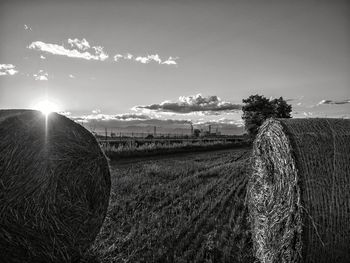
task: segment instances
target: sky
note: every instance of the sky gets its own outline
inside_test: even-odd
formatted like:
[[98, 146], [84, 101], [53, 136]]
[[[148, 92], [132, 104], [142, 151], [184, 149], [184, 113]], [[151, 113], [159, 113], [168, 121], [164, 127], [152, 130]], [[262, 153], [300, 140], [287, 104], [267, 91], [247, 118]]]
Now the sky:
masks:
[[188, 128], [190, 123], [197, 125], [215, 124], [228, 133], [242, 127], [241, 110], [242, 99], [257, 93], [269, 98], [283, 97], [292, 105], [294, 118], [326, 117], [350, 118], [350, 1], [299, 0], [230, 1], [189, 0], [67, 1], [33, 1], [1, 0], [0, 5], [0, 108], [35, 108], [44, 100], [49, 100], [56, 110], [91, 127], [140, 128], [155, 125], [164, 127], [164, 132], [174, 129]]

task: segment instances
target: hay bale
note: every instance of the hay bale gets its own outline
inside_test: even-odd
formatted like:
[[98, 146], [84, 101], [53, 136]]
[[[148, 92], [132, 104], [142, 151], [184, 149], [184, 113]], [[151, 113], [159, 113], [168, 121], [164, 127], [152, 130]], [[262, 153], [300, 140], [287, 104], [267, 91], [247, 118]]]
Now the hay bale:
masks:
[[248, 194], [249, 216], [252, 227], [252, 235], [256, 257], [262, 262], [349, 262], [350, 258], [350, 120], [338, 119], [269, 119], [261, 127], [254, 143], [252, 162], [253, 171], [249, 183]]
[[86, 129], [63, 116], [52, 112], [47, 119], [41, 112], [30, 110], [0, 110], [0, 246], [1, 262], [73, 262], [78, 260], [89, 247], [98, 233], [105, 217], [109, 201], [110, 187], [110, 176], [108, 164], [95, 139]]

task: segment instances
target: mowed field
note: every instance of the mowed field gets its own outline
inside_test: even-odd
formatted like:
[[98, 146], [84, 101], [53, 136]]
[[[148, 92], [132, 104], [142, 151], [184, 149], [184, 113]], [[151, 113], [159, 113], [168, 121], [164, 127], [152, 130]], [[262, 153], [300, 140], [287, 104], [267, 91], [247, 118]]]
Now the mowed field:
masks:
[[253, 262], [251, 237], [248, 230], [247, 211], [245, 204], [246, 187], [249, 171], [249, 161], [251, 149], [247, 148], [211, 152], [164, 156], [155, 158], [131, 159], [111, 163], [112, 190], [109, 209], [105, 222], [91, 250], [85, 259], [90, 262]]

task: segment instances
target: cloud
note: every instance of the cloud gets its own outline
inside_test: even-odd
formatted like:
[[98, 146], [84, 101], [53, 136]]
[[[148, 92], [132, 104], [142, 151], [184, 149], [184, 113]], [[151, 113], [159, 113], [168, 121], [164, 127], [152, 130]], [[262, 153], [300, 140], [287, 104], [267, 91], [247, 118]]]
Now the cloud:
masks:
[[72, 115], [72, 113], [68, 111], [64, 111], [60, 112], [57, 112], [62, 115], [67, 116], [67, 117]]
[[161, 112], [188, 113], [195, 112], [211, 112], [215, 114], [215, 112], [224, 111], [233, 111], [240, 110], [242, 106], [241, 105], [223, 101], [217, 96], [212, 96], [204, 97], [200, 94], [190, 96], [181, 96], [177, 102], [165, 101], [159, 104], [154, 104], [143, 106], [136, 106], [132, 109], [137, 110], [143, 110], [143, 109]]
[[126, 55], [116, 54], [114, 57], [114, 61], [118, 62], [119, 61], [123, 59], [126, 60], [132, 60], [143, 64], [147, 64], [151, 62], [154, 62], [160, 64], [173, 65], [177, 65], [177, 63], [175, 60], [179, 58], [177, 58], [169, 57], [167, 60], [163, 61], [162, 60], [158, 54], [153, 54], [145, 56], [134, 56], [133, 54], [127, 53]]
[[19, 72], [16, 70], [14, 65], [10, 64], [0, 64], [0, 76], [9, 75], [14, 75]]
[[152, 60], [160, 64], [161, 64], [162, 61], [161, 60], [158, 54], [154, 54], [156, 55], [148, 55], [148, 59], [152, 61]]
[[[30, 49], [50, 53], [50, 54], [64, 56], [74, 58], [79, 58], [87, 60], [94, 60], [103, 61], [107, 59], [108, 58], [108, 54], [106, 54], [101, 46], [93, 46], [91, 52], [81, 50], [73, 49], [68, 49], [61, 45], [46, 43], [45, 43], [41, 41], [36, 41], [31, 43], [28, 47]], [[70, 41], [75, 45], [77, 44], [76, 42], [72, 42], [73, 40]]]
[[29, 26], [25, 24], [24, 23], [24, 28], [27, 32], [28, 29], [28, 31], [32, 31], [32, 28]]
[[115, 115], [114, 117], [115, 119], [128, 121], [129, 120], [147, 120], [152, 119], [147, 115], [142, 114], [126, 113], [128, 114], [123, 114]]
[[47, 73], [42, 70], [38, 70], [40, 71], [37, 74], [33, 74], [34, 79], [36, 80], [43, 81], [47, 81], [48, 79], [48, 73]]
[[335, 101], [331, 100], [324, 100], [320, 101], [317, 105], [330, 104], [334, 104], [339, 105], [346, 104], [350, 103], [350, 99], [346, 99], [346, 100]]
[[140, 57], [136, 57], [135, 60], [135, 61], [145, 64], [149, 63], [149, 61], [150, 61], [148, 57], [144, 57], [138, 56]]
[[88, 115], [84, 115], [73, 117], [72, 118], [72, 119], [85, 122], [94, 121], [92, 120], [99, 121], [109, 121], [113, 120], [118, 121], [132, 121], [136, 120], [140, 121], [149, 120], [153, 119], [150, 116], [142, 114], [129, 113], [121, 114], [102, 114], [100, 110], [93, 110], [92, 112], [93, 114]]
[[224, 124], [228, 124], [235, 125], [238, 127], [244, 127], [244, 120], [242, 119], [237, 119], [239, 120], [235, 119], [221, 118], [217, 120], [212, 120], [212, 123]]
[[[62, 45], [47, 43], [40, 41], [35, 41], [30, 44], [27, 48], [48, 53], [56, 55], [64, 56], [74, 58], [79, 58], [87, 60], [96, 60], [103, 61], [109, 58], [109, 56], [104, 50], [103, 46], [91, 46], [89, 42], [85, 38], [81, 39], [76, 38], [72, 39], [70, 37], [67, 41], [69, 48]], [[170, 57], [166, 60], [162, 60], [158, 54], [153, 54], [145, 56], [136, 56], [130, 53], [126, 53], [125, 55], [119, 54], [114, 55], [113, 58], [115, 62], [122, 60], [130, 60], [144, 64], [152, 62], [165, 65], [177, 65], [176, 61], [178, 57]], [[46, 59], [42, 54], [39, 58]]]
[[162, 62], [162, 61], [159, 56], [158, 54], [152, 54], [154, 55], [140, 56], [136, 57], [135, 60], [136, 61], [141, 63], [146, 64], [153, 61], [159, 64], [163, 63]]
[[159, 56], [158, 54], [154, 54], [152, 55], [147, 55], [147, 57], [138, 57], [134, 60], [138, 61], [138, 58], [141, 58], [140, 62], [142, 63], [146, 63], [144, 62], [145, 60], [147, 64], [148, 63], [152, 61], [157, 62], [155, 63], [161, 64], [162, 62], [162, 61]]
[[129, 60], [133, 59], [134, 56], [132, 54], [128, 53], [124, 56], [124, 59]]
[[42, 60], [46, 59], [46, 57], [42, 55], [40, 55], [40, 59], [44, 59]]
[[135, 61], [139, 62], [143, 64], [145, 64], [149, 63], [153, 61], [159, 64], [162, 64], [162, 60], [160, 58], [158, 54], [153, 54], [155, 55], [139, 56], [137, 58], [136, 56]]
[[92, 110], [93, 115], [94, 114], [98, 114], [101, 113], [101, 110], [99, 109], [96, 109]]
[[312, 117], [313, 115], [313, 113], [311, 112], [303, 112], [303, 115], [308, 118], [308, 117]]
[[103, 61], [107, 59], [109, 56], [105, 53], [103, 49], [105, 49], [101, 46], [94, 46], [91, 48], [95, 50], [95, 52], [96, 56], [101, 60]]
[[113, 119], [118, 120], [126, 121], [135, 120], [147, 120], [152, 119], [148, 116], [143, 114], [132, 114], [126, 113], [128, 114], [123, 114], [115, 115], [114, 114]]
[[237, 127], [244, 127], [244, 121], [241, 119], [237, 119], [220, 118], [221, 119], [217, 119], [207, 120], [201, 119], [193, 122], [194, 125], [204, 125], [202, 124], [209, 125], [233, 125]]
[[120, 54], [116, 54], [114, 57], [114, 61], [116, 61], [116, 62], [122, 59], [124, 56]]
[[151, 119], [151, 117], [147, 115], [143, 114], [135, 113], [115, 114], [102, 114], [100, 109], [96, 109], [92, 110], [92, 112], [94, 114], [81, 116], [81, 118], [85, 119], [86, 120], [120, 120], [124, 121], [131, 120], [144, 120]]
[[48, 77], [44, 75], [40, 76], [34, 75], [35, 79], [35, 80], [46, 81], [48, 80]]
[[179, 58], [177, 58], [169, 57], [167, 60], [162, 62], [161, 64], [173, 65], [177, 65], [177, 62], [175, 60]]
[[71, 79], [75, 78], [75, 76], [71, 74], [69, 74], [69, 78], [73, 78]]
[[88, 41], [84, 38], [82, 40], [76, 39], [78, 38], [72, 39], [69, 38], [68, 40], [68, 44], [69, 44], [74, 48], [78, 48], [80, 50], [84, 51], [90, 48], [90, 45]]

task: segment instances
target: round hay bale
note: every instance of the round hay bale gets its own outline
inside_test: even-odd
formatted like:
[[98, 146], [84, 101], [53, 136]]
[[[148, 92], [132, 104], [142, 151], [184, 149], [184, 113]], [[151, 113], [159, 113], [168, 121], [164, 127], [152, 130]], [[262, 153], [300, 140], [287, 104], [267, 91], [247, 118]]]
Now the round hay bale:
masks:
[[108, 163], [93, 135], [81, 126], [65, 117], [52, 112], [47, 118], [41, 112], [30, 110], [0, 110], [0, 117], [0, 262], [72, 262], [77, 261], [93, 242], [100, 229], [105, 217], [108, 205], [111, 185]]
[[340, 119], [269, 119], [262, 125], [254, 142], [252, 162], [253, 171], [249, 181], [247, 196], [255, 255], [260, 262], [349, 262], [350, 258], [350, 120]]

